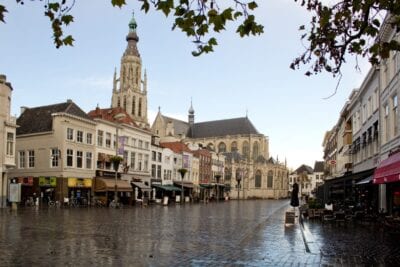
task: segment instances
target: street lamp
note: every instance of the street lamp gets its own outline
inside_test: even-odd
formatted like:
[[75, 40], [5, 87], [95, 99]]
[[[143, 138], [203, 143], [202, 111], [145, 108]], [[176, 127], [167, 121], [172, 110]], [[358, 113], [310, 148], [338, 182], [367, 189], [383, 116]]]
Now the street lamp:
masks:
[[184, 168], [180, 168], [182, 169], [178, 169], [178, 171], [181, 175], [181, 203], [183, 203], [184, 192], [183, 189], [183, 179], [185, 175], [188, 170]]
[[219, 181], [221, 177], [221, 176], [222, 175], [219, 174], [215, 175], [215, 176], [217, 183], [217, 203], [219, 200]]
[[114, 206], [117, 207], [118, 207], [118, 199], [117, 192], [118, 194], [117, 186], [117, 182], [119, 165], [123, 160], [123, 158], [118, 155], [119, 136], [118, 131], [120, 124], [118, 121], [126, 116], [124, 113], [118, 113], [113, 116], [113, 119], [117, 121], [116, 126], [116, 133], [115, 152], [115, 156], [112, 156], [111, 159], [110, 159], [113, 164], [115, 172], [114, 191]]
[[238, 196], [238, 201], [240, 196], [240, 194], [239, 196], [240, 192], [240, 188], [241, 176], [241, 171], [239, 168], [239, 173], [237, 170], [236, 175], [237, 186]]

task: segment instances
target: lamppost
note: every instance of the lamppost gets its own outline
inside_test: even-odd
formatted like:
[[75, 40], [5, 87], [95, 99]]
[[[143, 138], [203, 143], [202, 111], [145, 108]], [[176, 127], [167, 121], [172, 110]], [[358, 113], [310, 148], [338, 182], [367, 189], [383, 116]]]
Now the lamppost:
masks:
[[178, 169], [178, 171], [181, 175], [181, 203], [185, 203], [183, 201], [184, 194], [183, 187], [183, 180], [185, 175], [188, 170], [184, 168], [180, 168], [182, 169]]
[[236, 173], [237, 174], [236, 177], [237, 184], [238, 198], [237, 198], [239, 201], [240, 193], [240, 189], [241, 175], [241, 171], [239, 168], [239, 173], [237, 170]]
[[114, 206], [117, 207], [118, 207], [118, 199], [117, 192], [118, 194], [117, 186], [117, 182], [119, 165], [123, 160], [123, 158], [118, 155], [119, 150], [118, 152], [119, 146], [118, 148], [119, 142], [119, 133], [118, 131], [120, 124], [118, 121], [120, 119], [125, 117], [126, 115], [123, 113], [118, 113], [113, 116], [113, 119], [117, 121], [116, 124], [116, 131], [115, 150], [115, 155], [110, 158], [112, 159], [110, 159], [113, 164], [115, 172], [114, 191]]

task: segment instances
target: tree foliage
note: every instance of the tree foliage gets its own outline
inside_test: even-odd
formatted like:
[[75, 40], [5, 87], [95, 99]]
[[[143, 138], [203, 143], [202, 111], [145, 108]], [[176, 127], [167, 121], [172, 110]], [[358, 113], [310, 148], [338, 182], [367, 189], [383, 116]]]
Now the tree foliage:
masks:
[[[263, 33], [263, 26], [255, 21], [255, 16], [249, 12], [257, 8], [257, 3], [253, 1], [249, 1], [229, 0], [231, 6], [222, 9], [218, 4], [218, 0], [138, 0], [141, 4], [141, 9], [146, 13], [152, 8], [163, 13], [166, 16], [172, 15], [174, 18], [172, 29], [179, 29], [192, 39], [196, 46], [196, 51], [191, 52], [195, 56], [211, 52], [217, 44], [217, 40], [214, 36], [209, 37], [210, 32], [217, 33], [225, 29], [227, 22], [240, 21], [236, 31], [241, 36], [258, 35]], [[44, 2], [44, 15], [48, 17], [51, 23], [53, 34], [53, 40], [57, 48], [64, 46], [72, 46], [74, 40], [71, 35], [64, 35], [63, 28], [73, 22], [73, 17], [70, 12], [76, 0], [35, 0], [38, 2]], [[111, 4], [116, 7], [121, 7], [127, 4], [125, 0], [111, 0]], [[4, 17], [7, 10], [5, 6], [0, 3], [0, 21], [4, 21]], [[23, 5], [24, 0], [16, 0], [17, 3]]]
[[[302, 65], [311, 65], [306, 75], [316, 74], [325, 71], [335, 75], [339, 74], [343, 63], [345, 63], [347, 54], [358, 56], [367, 57], [372, 64], [377, 64], [383, 59], [389, 57], [389, 52], [400, 50], [400, 45], [396, 40], [384, 39], [380, 33], [386, 14], [390, 14], [390, 19], [385, 20], [385, 24], [396, 29], [400, 26], [400, 1], [392, 0], [345, 0], [329, 2], [320, 0], [293, 0], [309, 11], [312, 15], [309, 27], [300, 26], [301, 36], [305, 46], [304, 52], [294, 59], [290, 66], [293, 69], [297, 69]], [[151, 9], [161, 12], [167, 16], [173, 16], [174, 22], [171, 29], [178, 29], [185, 33], [196, 44], [196, 49], [191, 53], [195, 56], [211, 52], [217, 44], [217, 40], [214, 35], [226, 29], [227, 23], [238, 22], [236, 31], [241, 37], [263, 33], [263, 26], [257, 22], [253, 12], [258, 6], [255, 0], [230, 0], [226, 1], [218, 0], [138, 0], [141, 4], [141, 9], [147, 13]], [[53, 33], [53, 40], [57, 48], [64, 46], [72, 46], [74, 41], [73, 36], [64, 34], [64, 28], [74, 21], [71, 11], [76, 0], [35, 0], [44, 4], [44, 15], [49, 18]], [[4, 22], [7, 11], [5, 4], [0, 4], [0, 22]], [[126, 0], [111, 0], [112, 6], [121, 7], [126, 5]], [[15, 0], [18, 4], [23, 5], [24, 0]]]
[[318, 0], [294, 0], [300, 2], [307, 10], [313, 13], [310, 24], [310, 28], [307, 31], [305, 25], [299, 27], [302, 32], [301, 38], [306, 41], [305, 50], [299, 57], [295, 58], [291, 65], [293, 69], [297, 68], [303, 64], [311, 64], [311, 69], [306, 72], [306, 75], [316, 74], [326, 70], [334, 75], [340, 74], [342, 64], [346, 62], [345, 55], [350, 54], [356, 56], [367, 57], [372, 64], [378, 64], [381, 60], [389, 57], [389, 51], [400, 51], [400, 46], [397, 41], [384, 38], [380, 30], [382, 26], [394, 27], [397, 30], [400, 25], [400, 1], [392, 0], [351, 0], [333, 1], [336, 3], [329, 6], [324, 4]]

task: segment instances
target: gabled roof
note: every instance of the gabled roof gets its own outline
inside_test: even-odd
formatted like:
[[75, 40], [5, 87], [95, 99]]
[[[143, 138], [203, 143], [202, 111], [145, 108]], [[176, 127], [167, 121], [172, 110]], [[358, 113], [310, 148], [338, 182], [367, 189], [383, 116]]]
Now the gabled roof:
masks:
[[17, 135], [36, 133], [52, 131], [52, 123], [53, 121], [52, 114], [57, 113], [64, 113], [83, 118], [84, 119], [91, 120], [91, 118], [78, 106], [69, 99], [67, 102], [45, 106], [43, 106], [32, 108], [26, 108], [24, 112], [20, 116], [17, 120], [17, 125], [20, 125], [17, 129]]
[[237, 118], [221, 120], [211, 121], [196, 123], [192, 126], [190, 128], [188, 133], [188, 137], [193, 138], [202, 138], [222, 136], [230, 135], [251, 134], [260, 134], [247, 117], [243, 117], [241, 118]]
[[[116, 122], [130, 125], [138, 127], [137, 126], [137, 125], [126, 111], [120, 107], [116, 107], [118, 108], [111, 108], [103, 109], [97, 108], [93, 110], [88, 113], [88, 116], [94, 119], [96, 118], [106, 120], [112, 122]], [[125, 115], [120, 117], [122, 118], [116, 118], [118, 114], [122, 114]]]
[[308, 173], [306, 174], [311, 174], [313, 173], [313, 169], [309, 166], [304, 164], [302, 165], [293, 172], [292, 174], [302, 174], [304, 172]]
[[171, 149], [174, 153], [180, 153], [185, 152], [192, 153], [192, 152], [188, 147], [188, 146], [181, 142], [166, 142], [164, 143], [160, 143], [161, 148], [162, 147]]
[[189, 124], [186, 122], [176, 119], [162, 115], [163, 118], [166, 124], [169, 122], [170, 122], [173, 124], [174, 132], [175, 135], [187, 135], [187, 133], [189, 129]]
[[314, 167], [314, 172], [324, 172], [324, 161], [316, 161]]

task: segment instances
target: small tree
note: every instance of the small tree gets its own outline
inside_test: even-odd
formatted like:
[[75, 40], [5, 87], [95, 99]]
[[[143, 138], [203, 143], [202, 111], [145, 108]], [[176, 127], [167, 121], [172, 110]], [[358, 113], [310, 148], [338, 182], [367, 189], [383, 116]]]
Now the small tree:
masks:
[[115, 172], [116, 170], [117, 172], [119, 168], [119, 164], [123, 161], [123, 158], [120, 156], [115, 155], [110, 157], [110, 160], [113, 164]]
[[178, 168], [178, 171], [181, 175], [182, 181], [183, 179], [183, 178], [188, 171], [188, 170], [184, 168], [180, 168], [179, 170]]

